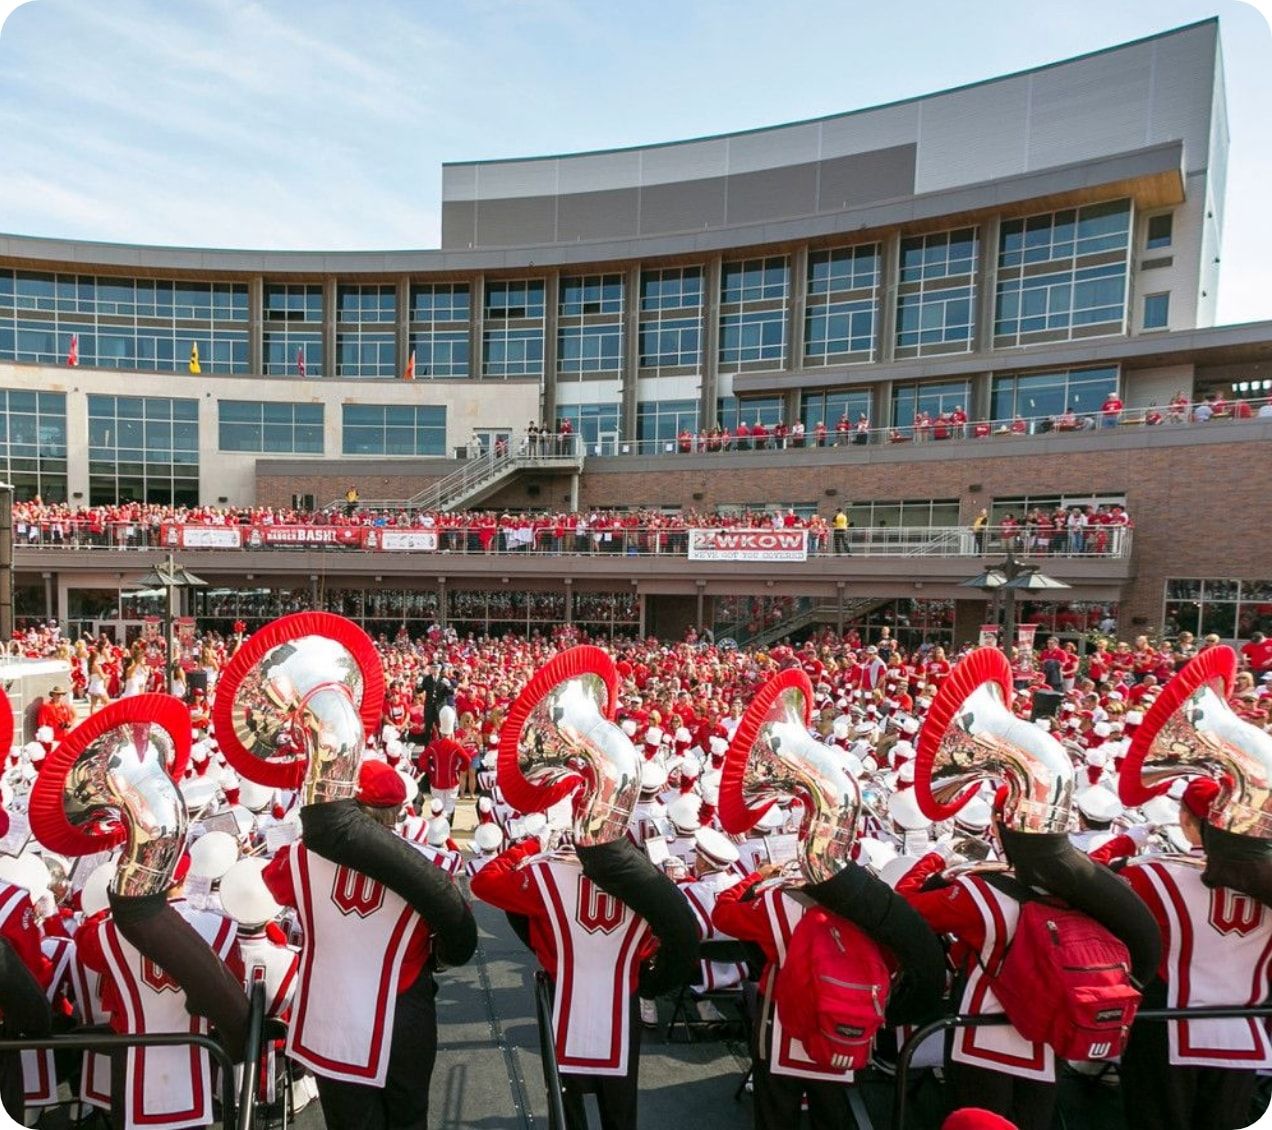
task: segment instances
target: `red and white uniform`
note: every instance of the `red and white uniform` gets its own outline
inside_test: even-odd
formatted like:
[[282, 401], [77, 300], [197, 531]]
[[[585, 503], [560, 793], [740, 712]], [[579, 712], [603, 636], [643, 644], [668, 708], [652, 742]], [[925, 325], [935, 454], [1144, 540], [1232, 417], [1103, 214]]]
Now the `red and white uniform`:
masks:
[[[52, 1105], [57, 1102], [58, 1085], [53, 1050], [39, 1051], [22, 1051], [21, 1058], [24, 1081], [24, 1100], [27, 1107]], [[43, 954], [52, 966], [51, 978], [46, 991], [47, 999], [53, 1004], [61, 991], [70, 987], [70, 973], [75, 951], [74, 943], [66, 936], [47, 937], [41, 944]]]
[[[1253, 899], [1227, 888], [1208, 889], [1202, 882], [1202, 871], [1190, 857], [1156, 856], [1131, 861], [1121, 873], [1147, 905], [1157, 921], [1164, 942], [1160, 974], [1166, 985], [1168, 1009], [1255, 1005], [1266, 1002], [1272, 983], [1272, 911]], [[1168, 1022], [1170, 1065], [1267, 1070], [1272, 1066], [1272, 1041], [1262, 1020], [1233, 1018]]]
[[423, 769], [428, 773], [430, 787], [434, 792], [442, 790], [458, 789], [460, 773], [466, 770], [471, 762], [472, 754], [459, 742], [447, 736], [433, 740], [426, 749], [421, 759]]
[[[1004, 1010], [993, 991], [985, 967], [998, 969], [1019, 923], [1020, 903], [993, 887], [975, 872], [958, 876], [949, 885], [934, 891], [922, 891], [923, 882], [946, 867], [943, 857], [933, 852], [921, 860], [897, 883], [896, 892], [907, 900], [938, 934], [952, 934], [960, 943], [953, 955], [969, 973], [957, 1012], [972, 1016], [1002, 1015]], [[955, 1033], [951, 1060], [1039, 1082], [1055, 1082], [1055, 1054], [1048, 1044], [1026, 1040], [1011, 1024], [962, 1028]]]
[[[264, 987], [266, 1015], [275, 1018], [285, 1018], [291, 1008], [296, 988], [296, 977], [299, 965], [299, 955], [296, 949], [272, 938], [266, 928], [238, 934], [238, 939], [244, 972], [243, 981], [245, 990], [250, 994], [255, 984], [259, 981]], [[260, 1077], [260, 1097], [268, 1103], [276, 1100], [276, 1042], [272, 1041], [265, 1046]]]
[[[85, 965], [80, 954], [76, 951], [70, 967], [73, 991], [83, 1026], [93, 1026], [107, 1023], [108, 1017], [101, 998], [102, 974]], [[79, 1098], [82, 1103], [109, 1111], [111, 1106], [111, 1064], [108, 1056], [89, 1051], [84, 1056]]]
[[648, 924], [628, 907], [585, 877], [577, 858], [539, 855], [539, 844], [534, 839], [512, 847], [485, 865], [470, 883], [473, 895], [500, 909], [530, 918], [530, 942], [543, 968], [555, 983], [552, 1020], [558, 1064], [564, 1073], [622, 1076], [628, 1070], [630, 1009], [642, 959], [651, 951], [651, 934]]
[[299, 844], [282, 849], [261, 875], [277, 902], [296, 908], [304, 939], [286, 1052], [321, 1076], [376, 1087], [385, 1085], [397, 996], [414, 982], [427, 959], [431, 940], [427, 924], [403, 898], [373, 879], [320, 857]]
[[[209, 1027], [206, 1019], [187, 1013], [185, 993], [165, 971], [144, 956], [120, 934], [112, 919], [87, 922], [75, 939], [87, 965], [102, 972], [103, 1005], [111, 1014], [112, 1027], [129, 1034], [188, 1032], [206, 1036]], [[126, 1077], [129, 1085], [123, 1099], [126, 1130], [161, 1127], [165, 1130], [204, 1126], [212, 1121], [212, 1076], [207, 1051], [193, 1047], [150, 1048], [136, 1047], [127, 1049]], [[195, 910], [182, 899], [171, 904], [225, 962], [235, 950], [235, 923], [219, 914]]]
[[713, 918], [714, 928], [734, 938], [759, 943], [767, 960], [760, 982], [762, 998], [762, 1026], [771, 1020], [771, 1040], [760, 1042], [760, 1054], [769, 1060], [769, 1070], [774, 1074], [827, 1082], [847, 1083], [853, 1080], [853, 1071], [826, 1071], [808, 1056], [801, 1042], [785, 1031], [774, 1003], [774, 989], [793, 934], [807, 907], [779, 886], [768, 886], [749, 899], [742, 898], [761, 881], [758, 874], [753, 874], [725, 890], [718, 892]]
[[[719, 893], [737, 884], [741, 877], [733, 870], [712, 873], [679, 885], [693, 913], [701, 942], [734, 941], [732, 937], [716, 927], [712, 918]], [[708, 992], [738, 987], [746, 978], [747, 972], [745, 964], [710, 962], [704, 960], [699, 963], [699, 980], [692, 987], [695, 991]]]

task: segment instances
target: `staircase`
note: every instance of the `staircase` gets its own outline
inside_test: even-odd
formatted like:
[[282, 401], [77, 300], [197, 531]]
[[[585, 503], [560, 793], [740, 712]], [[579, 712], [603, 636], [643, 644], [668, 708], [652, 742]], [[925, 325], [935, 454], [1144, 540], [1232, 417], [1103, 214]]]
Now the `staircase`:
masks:
[[[820, 599], [802, 598], [798, 603], [793, 615], [778, 623], [752, 634], [747, 634], [743, 622], [716, 629], [716, 639], [733, 638], [739, 646], [766, 647], [804, 628], [814, 625], [838, 623], [840, 602], [831, 598]], [[845, 599], [842, 606], [844, 623], [849, 624], [896, 598], [860, 597]]]
[[[562, 454], [527, 451], [516, 452], [492, 450], [477, 458], [465, 461], [457, 470], [407, 499], [379, 500], [359, 500], [359, 507], [371, 510], [446, 511], [471, 507], [491, 496], [522, 471], [562, 471], [576, 474], [582, 471], [584, 459], [582, 444], [575, 444], [576, 451]], [[335, 500], [329, 506], [337, 508], [344, 504], [341, 500]]]

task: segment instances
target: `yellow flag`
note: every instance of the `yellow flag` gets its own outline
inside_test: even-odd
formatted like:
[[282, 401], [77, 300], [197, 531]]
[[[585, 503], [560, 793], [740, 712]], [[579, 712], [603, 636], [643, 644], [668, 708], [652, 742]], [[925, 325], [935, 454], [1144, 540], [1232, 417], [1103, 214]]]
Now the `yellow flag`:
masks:
[[199, 360], [199, 356], [197, 342], [192, 343], [189, 361], [189, 371], [192, 375], [201, 373], [201, 368]]

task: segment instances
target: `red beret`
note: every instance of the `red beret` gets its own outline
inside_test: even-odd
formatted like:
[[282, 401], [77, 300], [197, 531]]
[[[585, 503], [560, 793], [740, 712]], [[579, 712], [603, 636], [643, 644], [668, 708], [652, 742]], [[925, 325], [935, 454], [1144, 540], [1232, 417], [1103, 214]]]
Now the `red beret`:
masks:
[[951, 1113], [942, 1125], [941, 1130], [1017, 1130], [1016, 1124], [993, 1112], [978, 1108], [965, 1108]]
[[173, 883], [177, 884], [183, 883], [188, 875], [191, 865], [191, 856], [189, 851], [185, 851], [180, 858], [175, 869]]
[[406, 787], [401, 775], [383, 761], [368, 761], [363, 763], [359, 771], [357, 799], [359, 803], [375, 808], [397, 808], [406, 802]]
[[1182, 804], [1197, 818], [1203, 821], [1207, 820], [1212, 806], [1220, 791], [1219, 781], [1207, 776], [1200, 776], [1190, 781], [1182, 797]]

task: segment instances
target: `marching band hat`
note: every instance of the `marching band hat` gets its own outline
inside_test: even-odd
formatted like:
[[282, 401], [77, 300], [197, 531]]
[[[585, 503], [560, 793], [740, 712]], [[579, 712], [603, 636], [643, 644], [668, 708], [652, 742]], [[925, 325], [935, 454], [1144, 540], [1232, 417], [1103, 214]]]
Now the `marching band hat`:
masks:
[[407, 791], [402, 776], [386, 764], [378, 761], [365, 761], [359, 769], [356, 799], [361, 804], [375, 808], [397, 808], [406, 802]]

